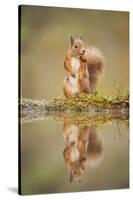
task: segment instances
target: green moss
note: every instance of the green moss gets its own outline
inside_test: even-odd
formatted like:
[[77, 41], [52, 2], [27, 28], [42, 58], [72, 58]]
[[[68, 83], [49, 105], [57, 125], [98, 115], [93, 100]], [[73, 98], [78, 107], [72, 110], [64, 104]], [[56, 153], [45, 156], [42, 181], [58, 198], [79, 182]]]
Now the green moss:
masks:
[[79, 111], [79, 112], [86, 109], [87, 110], [94, 109], [98, 111], [104, 110], [107, 109], [113, 109], [115, 106], [117, 109], [119, 104], [121, 108], [121, 102], [129, 101], [127, 96], [122, 96], [120, 100], [120, 97], [118, 101], [117, 97], [116, 99], [112, 99], [109, 95], [109, 97], [101, 95], [97, 93], [93, 95], [89, 95], [84, 93], [81, 93], [77, 95], [73, 98], [70, 98], [68, 99], [63, 96], [64, 97], [54, 98], [51, 102], [50, 108], [57, 108], [57, 110], [64, 110]]

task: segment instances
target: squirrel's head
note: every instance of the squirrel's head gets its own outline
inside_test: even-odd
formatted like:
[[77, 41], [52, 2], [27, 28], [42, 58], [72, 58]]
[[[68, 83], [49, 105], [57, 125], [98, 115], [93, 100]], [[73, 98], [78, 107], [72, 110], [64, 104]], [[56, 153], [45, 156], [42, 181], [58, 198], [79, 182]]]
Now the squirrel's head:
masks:
[[79, 57], [85, 54], [85, 48], [86, 50], [85, 43], [83, 41], [82, 37], [81, 36], [77, 39], [74, 39], [71, 35], [70, 37], [70, 43], [71, 47], [72, 55], [76, 57]]

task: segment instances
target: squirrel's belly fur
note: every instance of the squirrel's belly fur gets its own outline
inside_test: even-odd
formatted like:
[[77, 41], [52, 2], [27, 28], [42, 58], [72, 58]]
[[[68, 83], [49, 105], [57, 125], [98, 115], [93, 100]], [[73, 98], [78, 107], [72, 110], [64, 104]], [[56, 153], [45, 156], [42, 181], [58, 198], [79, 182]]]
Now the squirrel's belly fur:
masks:
[[72, 91], [74, 94], [78, 93], [80, 88], [79, 87], [79, 74], [80, 62], [79, 58], [73, 57], [71, 59], [71, 64], [72, 68], [75, 73], [76, 77], [72, 77], [69, 73], [68, 75], [70, 83], [72, 87]]
[[79, 58], [73, 57], [71, 59], [71, 64], [72, 68], [76, 74], [79, 70], [80, 66], [80, 62]]
[[64, 93], [66, 97], [72, 97], [76, 94], [80, 92], [84, 92], [89, 94], [90, 92], [90, 91], [89, 74], [87, 69], [86, 67], [85, 74], [82, 78], [83, 79], [79, 79], [80, 74], [80, 70], [81, 64], [80, 59], [75, 57], [72, 57], [70, 61], [71, 65], [72, 68], [75, 74], [75, 77], [74, 77], [69, 73], [68, 72], [67, 78], [65, 78], [63, 86]]
[[78, 131], [78, 128], [74, 125], [72, 126], [71, 127], [71, 132], [70, 130], [69, 141], [68, 139], [69, 143], [77, 143], [78, 141], [78, 133], [77, 135]]
[[79, 150], [78, 150], [77, 146], [73, 146], [70, 154], [70, 158], [71, 162], [75, 162], [79, 160], [80, 154]]
[[78, 77], [75, 77], [75, 78], [71, 76], [69, 76], [69, 80], [72, 88], [72, 90], [74, 94], [79, 92], [79, 88]]

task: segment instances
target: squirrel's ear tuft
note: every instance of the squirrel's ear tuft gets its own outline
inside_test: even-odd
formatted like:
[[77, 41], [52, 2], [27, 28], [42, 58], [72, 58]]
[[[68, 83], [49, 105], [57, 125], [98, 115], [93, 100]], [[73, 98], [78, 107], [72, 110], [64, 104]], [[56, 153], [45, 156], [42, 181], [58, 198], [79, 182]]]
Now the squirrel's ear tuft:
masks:
[[70, 39], [71, 47], [74, 43], [74, 39], [71, 35], [70, 37]]

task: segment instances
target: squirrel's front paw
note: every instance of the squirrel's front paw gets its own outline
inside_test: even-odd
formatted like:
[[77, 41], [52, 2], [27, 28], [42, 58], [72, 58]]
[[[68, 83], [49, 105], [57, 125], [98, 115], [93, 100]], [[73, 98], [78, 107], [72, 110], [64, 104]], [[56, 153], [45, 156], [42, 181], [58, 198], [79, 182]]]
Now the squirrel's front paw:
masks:
[[81, 81], [83, 77], [81, 76], [79, 76], [79, 81]]
[[80, 57], [81, 61], [86, 62], [87, 62], [87, 59], [85, 55], [80, 55]]
[[74, 79], [76, 77], [74, 73], [71, 74]]

